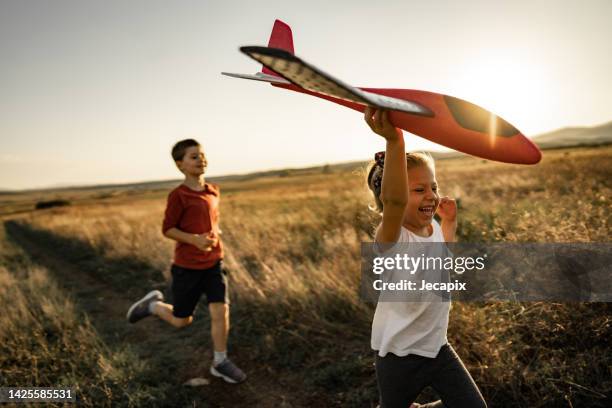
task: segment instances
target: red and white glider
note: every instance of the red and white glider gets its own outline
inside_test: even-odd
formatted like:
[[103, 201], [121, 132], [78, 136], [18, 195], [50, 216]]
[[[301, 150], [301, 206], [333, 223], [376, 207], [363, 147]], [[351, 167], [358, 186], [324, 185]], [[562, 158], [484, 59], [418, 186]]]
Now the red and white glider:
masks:
[[444, 146], [469, 154], [487, 159], [510, 163], [527, 164], [535, 164], [541, 160], [541, 151], [515, 127], [500, 117], [474, 104], [455, 97], [426, 91], [403, 89], [358, 88], [344, 83], [294, 55], [293, 39], [290, 26], [279, 20], [275, 20], [268, 47], [250, 46], [241, 47], [240, 51], [262, 64], [264, 69], [254, 75], [226, 73], [221, 73], [232, 77], [269, 82], [274, 86], [319, 97], [361, 112], [368, 106], [388, 110], [391, 123], [395, 126]]

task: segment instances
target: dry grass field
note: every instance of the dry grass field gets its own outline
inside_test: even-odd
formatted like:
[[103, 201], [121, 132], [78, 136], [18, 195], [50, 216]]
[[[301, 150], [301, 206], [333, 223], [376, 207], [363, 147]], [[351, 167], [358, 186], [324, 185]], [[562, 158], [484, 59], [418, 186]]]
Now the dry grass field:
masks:
[[[195, 389], [181, 385], [191, 377], [209, 377], [210, 343], [206, 309], [200, 305], [194, 325], [179, 332], [152, 318], [130, 327], [123, 318], [130, 303], [152, 288], [167, 291], [173, 243], [161, 237], [160, 228], [167, 190], [107, 191], [103, 193], [47, 192], [0, 197], [3, 202], [0, 261], [0, 304], [6, 312], [0, 315], [0, 386], [75, 386], [83, 406], [98, 406], [323, 407], [375, 407], [378, 401], [369, 337], [373, 306], [359, 301], [360, 242], [369, 241], [379, 217], [367, 208], [371, 201], [364, 183], [365, 166], [353, 169], [335, 168], [222, 183], [221, 227], [226, 248], [225, 264], [230, 273], [233, 323], [229, 352], [250, 376], [245, 384], [233, 387], [211, 378], [210, 384]], [[448, 338], [467, 365], [491, 407], [608, 407], [612, 391], [611, 306], [605, 303], [453, 303]], [[443, 193], [459, 198], [459, 238], [464, 242], [611, 242], [612, 147], [548, 150], [539, 166], [512, 166], [466, 157], [438, 161], [437, 177]], [[69, 206], [32, 211], [35, 201], [52, 197], [70, 200]], [[431, 391], [422, 396], [424, 401], [435, 396]]]

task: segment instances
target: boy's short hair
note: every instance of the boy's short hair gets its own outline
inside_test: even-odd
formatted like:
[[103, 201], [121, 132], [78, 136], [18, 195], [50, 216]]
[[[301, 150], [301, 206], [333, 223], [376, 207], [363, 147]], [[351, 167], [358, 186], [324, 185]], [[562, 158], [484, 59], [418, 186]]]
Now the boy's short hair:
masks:
[[193, 139], [186, 139], [178, 142], [173, 146], [171, 153], [172, 157], [175, 161], [179, 161], [183, 160], [186, 150], [191, 147], [197, 146], [201, 146], [199, 142]]

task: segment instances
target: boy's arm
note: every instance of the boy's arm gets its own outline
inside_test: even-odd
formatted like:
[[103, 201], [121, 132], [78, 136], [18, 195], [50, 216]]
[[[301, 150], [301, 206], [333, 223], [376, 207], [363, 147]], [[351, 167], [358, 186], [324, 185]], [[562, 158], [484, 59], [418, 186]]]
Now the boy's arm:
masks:
[[393, 126], [389, 121], [387, 112], [379, 110], [375, 111], [368, 107], [365, 111], [365, 120], [373, 131], [386, 139], [386, 145], [385, 162], [382, 181], [380, 198], [383, 204], [383, 215], [381, 225], [376, 234], [376, 242], [383, 243], [396, 243], [399, 237], [403, 221], [405, 208], [408, 200], [407, 171], [404, 140], [401, 130]]
[[439, 204], [437, 212], [441, 219], [441, 227], [445, 242], [456, 242], [457, 218], [457, 208], [456, 201], [448, 197], [442, 197]]
[[207, 234], [192, 234], [182, 231], [174, 227], [169, 229], [164, 232], [164, 236], [173, 240], [195, 246], [199, 249], [206, 252], [211, 251], [214, 246], [218, 244], [218, 239], [214, 235], [212, 231]]

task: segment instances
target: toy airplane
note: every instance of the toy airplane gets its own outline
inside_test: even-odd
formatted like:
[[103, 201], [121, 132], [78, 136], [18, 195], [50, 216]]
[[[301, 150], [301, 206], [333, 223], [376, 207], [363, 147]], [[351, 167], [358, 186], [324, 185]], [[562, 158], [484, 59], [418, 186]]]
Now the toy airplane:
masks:
[[535, 164], [541, 160], [541, 151], [516, 128], [500, 117], [474, 104], [451, 96], [418, 90], [400, 89], [357, 88], [344, 83], [294, 55], [293, 39], [290, 26], [276, 19], [267, 47], [251, 46], [240, 47], [240, 51], [262, 64], [264, 69], [254, 75], [226, 73], [221, 74], [233, 77], [268, 82], [274, 86], [319, 97], [361, 112], [368, 106], [388, 110], [390, 122], [395, 126], [444, 146], [472, 155], [487, 159], [504, 162], [523, 164]]

